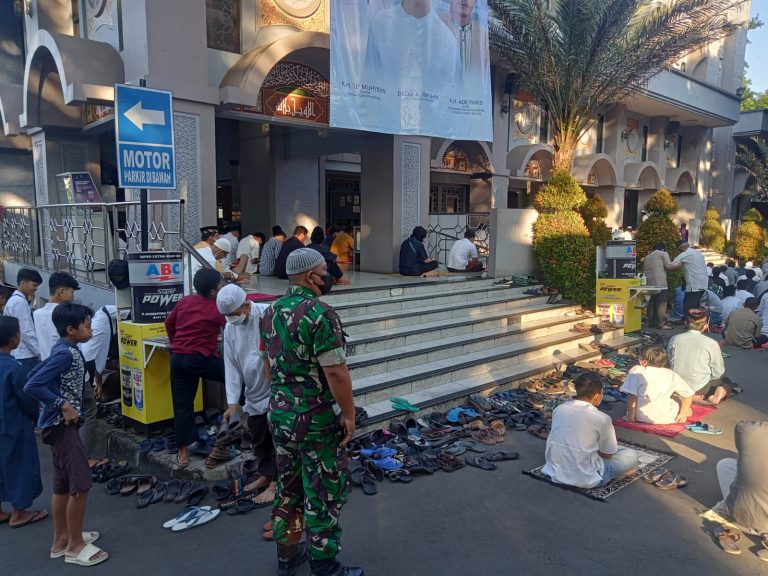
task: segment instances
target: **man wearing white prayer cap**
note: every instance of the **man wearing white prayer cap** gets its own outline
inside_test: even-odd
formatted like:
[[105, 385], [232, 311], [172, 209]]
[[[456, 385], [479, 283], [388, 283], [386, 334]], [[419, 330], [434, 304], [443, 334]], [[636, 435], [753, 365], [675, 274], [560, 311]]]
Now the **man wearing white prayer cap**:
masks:
[[245, 413], [247, 430], [252, 434], [252, 450], [258, 462], [259, 477], [252, 485], [246, 486], [247, 490], [264, 489], [254, 500], [258, 504], [272, 502], [275, 495], [275, 450], [267, 418], [271, 391], [271, 385], [258, 350], [260, 341], [259, 326], [261, 317], [268, 305], [247, 301], [245, 290], [234, 284], [228, 284], [218, 291], [216, 301], [218, 310], [227, 320], [223, 339], [226, 391], [228, 407], [222, 417], [228, 427], [232, 422], [239, 421], [241, 413]]

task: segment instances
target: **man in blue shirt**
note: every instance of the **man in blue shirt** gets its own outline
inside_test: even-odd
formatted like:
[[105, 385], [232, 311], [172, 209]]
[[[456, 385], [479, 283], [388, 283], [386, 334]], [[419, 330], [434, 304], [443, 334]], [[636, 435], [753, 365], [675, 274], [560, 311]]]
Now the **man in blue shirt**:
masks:
[[427, 253], [423, 243], [427, 235], [427, 230], [421, 226], [417, 226], [413, 231], [412, 235], [403, 242], [400, 249], [399, 262], [399, 271], [401, 275], [408, 276], [419, 276], [423, 277], [432, 276], [438, 276], [437, 272], [438, 262], [430, 258]]

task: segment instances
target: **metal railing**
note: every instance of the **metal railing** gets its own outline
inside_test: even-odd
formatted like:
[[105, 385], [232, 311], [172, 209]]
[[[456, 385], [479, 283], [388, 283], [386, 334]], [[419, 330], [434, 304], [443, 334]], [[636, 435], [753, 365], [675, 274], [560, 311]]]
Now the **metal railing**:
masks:
[[[106, 267], [111, 260], [125, 258], [128, 252], [142, 249], [140, 242], [141, 233], [138, 201], [116, 203], [88, 203], [54, 204], [35, 207], [4, 207], [0, 212], [0, 254], [3, 260], [48, 271], [66, 271], [79, 280], [109, 288]], [[184, 202], [180, 200], [149, 201], [149, 246], [143, 249], [166, 251], [181, 251], [180, 241], [184, 233]]]
[[442, 264], [446, 264], [449, 253], [455, 241], [464, 237], [464, 232], [469, 228], [475, 230], [476, 236], [474, 242], [478, 249], [478, 256], [486, 267], [490, 250], [490, 235], [489, 214], [460, 214], [444, 215], [436, 214], [430, 215], [430, 224], [428, 229], [427, 250], [429, 256]]

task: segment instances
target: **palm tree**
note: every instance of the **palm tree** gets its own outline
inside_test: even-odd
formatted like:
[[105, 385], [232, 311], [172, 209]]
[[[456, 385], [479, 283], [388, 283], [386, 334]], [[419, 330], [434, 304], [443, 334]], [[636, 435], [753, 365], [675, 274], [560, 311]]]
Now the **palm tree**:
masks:
[[555, 168], [570, 171], [576, 144], [600, 115], [632, 94], [643, 89], [651, 78], [689, 53], [731, 34], [738, 28], [747, 26], [747, 21], [734, 22], [732, 16], [744, 0], [487, 0], [492, 12], [490, 27], [492, 51], [496, 59], [519, 75], [522, 86], [534, 93], [548, 108], [552, 124]]
[[751, 138], [753, 145], [748, 145], [740, 144], [737, 154], [737, 163], [754, 176], [761, 191], [768, 190], [768, 143], [765, 139], [758, 137]]

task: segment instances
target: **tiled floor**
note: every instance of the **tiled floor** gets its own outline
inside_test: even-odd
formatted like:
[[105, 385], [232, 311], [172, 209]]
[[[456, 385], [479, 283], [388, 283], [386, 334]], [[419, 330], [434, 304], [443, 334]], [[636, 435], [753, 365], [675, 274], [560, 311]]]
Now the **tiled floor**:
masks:
[[[467, 280], [469, 277], [459, 274], [449, 274], [428, 278], [405, 277], [398, 274], [387, 274], [353, 271], [345, 271], [344, 278], [350, 280], [351, 284], [339, 284], [334, 286], [334, 292], [341, 292], [341, 291], [402, 286], [462, 281]], [[268, 294], [283, 294], [288, 286], [288, 281], [272, 276], [263, 276], [253, 275], [246, 291]]]

